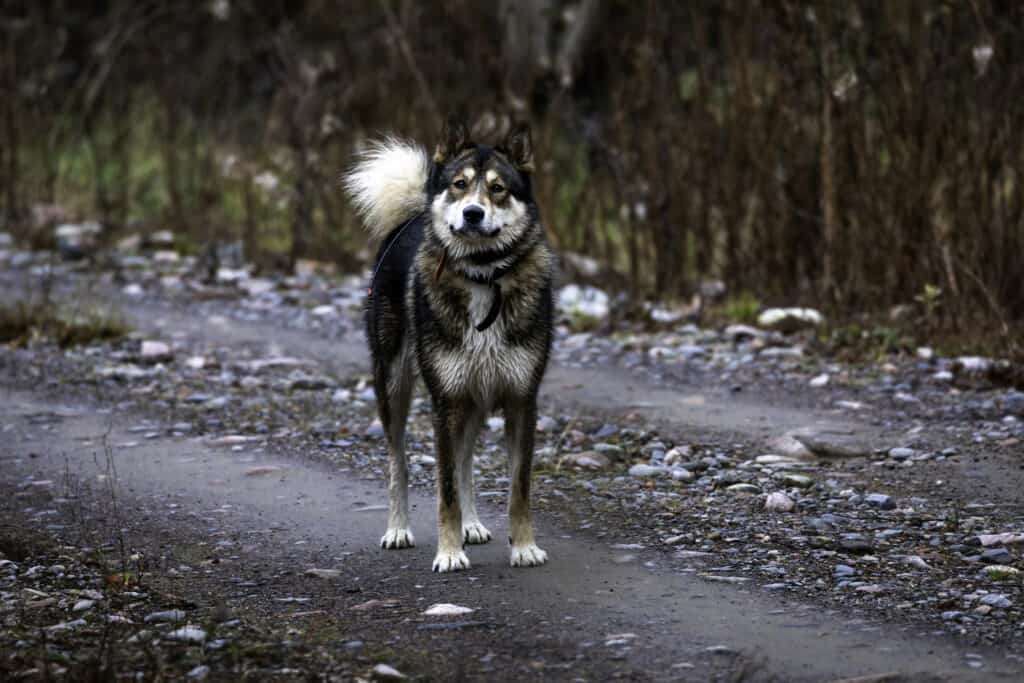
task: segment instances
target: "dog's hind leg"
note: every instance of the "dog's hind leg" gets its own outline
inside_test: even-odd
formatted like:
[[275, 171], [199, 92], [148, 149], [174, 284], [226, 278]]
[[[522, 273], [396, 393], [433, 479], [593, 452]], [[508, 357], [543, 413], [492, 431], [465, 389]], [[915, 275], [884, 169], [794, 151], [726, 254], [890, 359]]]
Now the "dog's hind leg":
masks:
[[491, 541], [491, 532], [480, 522], [476, 508], [473, 475], [473, 450], [485, 418], [485, 412], [475, 405], [466, 416], [461, 438], [458, 442], [456, 453], [456, 461], [459, 499], [462, 516], [462, 529], [464, 542], [468, 544], [482, 544]]
[[509, 452], [510, 474], [511, 485], [508, 503], [509, 521], [510, 562], [513, 567], [542, 565], [547, 561], [547, 553], [536, 545], [531, 519], [529, 499], [532, 474], [534, 439], [537, 418], [536, 395], [520, 400], [507, 401], [504, 409], [506, 437]]
[[438, 547], [432, 570], [443, 573], [471, 567], [468, 558], [463, 550], [462, 513], [458, 489], [457, 462], [457, 450], [463, 439], [463, 431], [467, 417], [473, 409], [464, 404], [454, 405], [448, 401], [435, 398], [434, 403], [435, 443], [437, 466], [438, 521]]
[[405, 447], [405, 432], [415, 379], [412, 356], [403, 348], [388, 367], [375, 367], [375, 388], [380, 419], [388, 441], [389, 461], [389, 509], [387, 529], [381, 540], [381, 548], [396, 549], [415, 546], [415, 541], [409, 524], [408, 505], [408, 468]]

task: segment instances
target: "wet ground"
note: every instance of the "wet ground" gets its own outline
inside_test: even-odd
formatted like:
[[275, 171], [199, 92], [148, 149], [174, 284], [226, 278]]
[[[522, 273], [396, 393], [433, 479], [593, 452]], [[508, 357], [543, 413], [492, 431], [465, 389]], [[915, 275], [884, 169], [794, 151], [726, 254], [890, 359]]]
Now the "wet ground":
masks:
[[[511, 570], [503, 543], [469, 547], [472, 570], [442, 577], [429, 573], [434, 541], [429, 404], [418, 400], [412, 426], [415, 550], [387, 552], [376, 549], [385, 516], [383, 443], [376, 425], [352, 287], [336, 286], [324, 302], [315, 287], [287, 289], [283, 302], [256, 295], [149, 286], [137, 291], [79, 274], [56, 294], [68, 300], [117, 300], [138, 338], [62, 351], [43, 343], [0, 352], [3, 505], [0, 570], [5, 658], [0, 671], [39, 678], [84, 666], [198, 677], [389, 676], [378, 664], [425, 679], [829, 680], [872, 675], [881, 680], [1015, 680], [1022, 674], [1021, 556], [1021, 430], [1004, 389], [943, 386], [942, 365], [897, 358], [890, 367], [847, 366], [813, 355], [761, 355], [721, 332], [682, 330], [626, 340], [562, 332], [543, 392], [535, 490], [540, 541], [553, 559], [541, 569]], [[485, 434], [476, 466], [485, 524], [503, 539], [502, 506], [507, 489], [498, 422]], [[434, 603], [452, 603], [474, 611], [448, 617], [423, 614]], [[32, 280], [22, 272], [8, 281], [8, 291], [22, 291]], [[162, 348], [140, 348], [142, 338], [168, 344]], [[825, 371], [828, 386], [808, 388]], [[176, 609], [172, 619], [146, 619]]]

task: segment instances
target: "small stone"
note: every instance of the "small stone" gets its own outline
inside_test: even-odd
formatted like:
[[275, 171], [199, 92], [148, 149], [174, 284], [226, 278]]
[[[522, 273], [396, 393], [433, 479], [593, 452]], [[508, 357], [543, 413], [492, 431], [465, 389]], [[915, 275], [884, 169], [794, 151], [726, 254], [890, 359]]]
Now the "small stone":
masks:
[[187, 678], [191, 680], [203, 681], [207, 679], [211, 671], [209, 666], [205, 665], [199, 665], [191, 669], [187, 674]]
[[306, 570], [305, 574], [308, 576], [312, 576], [320, 579], [331, 580], [338, 579], [341, 575], [341, 570], [333, 569], [310, 568]]
[[436, 603], [422, 613], [427, 616], [457, 616], [472, 613], [475, 609], [449, 603]]
[[692, 456], [692, 448], [689, 446], [682, 446], [680, 447], [675, 447], [667, 451], [664, 457], [663, 461], [665, 465], [670, 466], [688, 459]]
[[625, 450], [620, 445], [601, 442], [594, 445], [594, 450], [599, 453], [613, 460], [620, 460], [624, 458], [625, 454]]
[[1012, 602], [1005, 594], [995, 593], [989, 593], [981, 598], [982, 603], [990, 606], [1002, 608], [1008, 608], [1012, 606]]
[[76, 602], [72, 608], [72, 612], [79, 612], [86, 611], [90, 609], [95, 605], [95, 600], [84, 599]]
[[487, 425], [489, 430], [493, 432], [497, 432], [503, 430], [505, 425], [505, 421], [503, 417], [497, 416], [492, 416], [487, 419]]
[[771, 512], [791, 512], [795, 507], [795, 502], [784, 493], [780, 492], [772, 492], [767, 497], [764, 504], [764, 510]]
[[750, 483], [738, 483], [732, 484], [726, 487], [726, 490], [734, 494], [747, 495], [759, 494], [762, 490], [757, 486]]
[[406, 679], [407, 677], [396, 669], [386, 664], [381, 663], [376, 665], [372, 671], [372, 676], [374, 680], [383, 681], [394, 681]]
[[148, 340], [144, 340], [141, 345], [140, 352], [140, 358], [144, 361], [149, 363], [164, 362], [169, 361], [173, 355], [171, 348], [168, 344], [160, 341]]
[[652, 478], [659, 477], [665, 474], [667, 470], [661, 467], [643, 464], [636, 464], [629, 468], [628, 473], [631, 476], [638, 478]]
[[379, 418], [375, 418], [364, 432], [365, 436], [370, 437], [379, 438], [384, 436], [384, 431]]
[[592, 470], [603, 469], [609, 466], [611, 462], [608, 457], [593, 451], [586, 451], [573, 454], [568, 454], [562, 457], [562, 462], [574, 466]]
[[864, 496], [864, 500], [867, 504], [880, 509], [887, 510], [896, 509], [896, 502], [888, 495], [876, 493], [871, 493]]
[[782, 472], [774, 474], [772, 478], [783, 484], [798, 488], [808, 488], [814, 485], [814, 481], [811, 477], [804, 475], [786, 472]]
[[889, 457], [895, 460], [906, 460], [917, 455], [917, 451], [910, 448], [899, 447], [890, 449], [888, 453]]
[[834, 567], [834, 573], [833, 571], [835, 577], [848, 577], [856, 575], [857, 571], [852, 567], [848, 565], [842, 564], [836, 564]]
[[822, 374], [812, 378], [809, 382], [809, 386], [813, 388], [821, 388], [827, 386], [831, 377], [827, 374]]
[[671, 476], [674, 481], [683, 482], [689, 482], [696, 478], [694, 474], [688, 470], [683, 468], [676, 468], [671, 470]]
[[170, 639], [186, 642], [202, 643], [206, 639], [207, 633], [201, 628], [191, 625], [187, 625], [179, 629], [170, 632], [165, 636]]
[[1012, 560], [1012, 556], [1006, 548], [1002, 547], [998, 547], [985, 550], [981, 553], [981, 561], [990, 564], [1009, 564]]
[[818, 311], [808, 308], [775, 308], [765, 310], [758, 316], [757, 323], [759, 327], [775, 330], [786, 334], [809, 328], [818, 327], [824, 324], [824, 318]]
[[554, 432], [558, 427], [557, 421], [548, 416], [540, 416], [537, 421], [536, 430], [542, 433]]
[[987, 565], [982, 570], [982, 574], [991, 579], [997, 581], [1017, 579], [1021, 576], [1021, 571], [1014, 567], [1003, 565]]
[[865, 554], [871, 552], [873, 549], [871, 542], [864, 538], [859, 536], [843, 537], [839, 541], [839, 549], [845, 552], [856, 554]]
[[915, 555], [911, 555], [904, 558], [904, 562], [909, 565], [919, 569], [927, 570], [931, 570], [933, 568], [925, 562], [920, 556]]
[[155, 622], [175, 622], [184, 620], [186, 616], [184, 611], [180, 610], [166, 610], [152, 613], [144, 617], [144, 621], [148, 623]]

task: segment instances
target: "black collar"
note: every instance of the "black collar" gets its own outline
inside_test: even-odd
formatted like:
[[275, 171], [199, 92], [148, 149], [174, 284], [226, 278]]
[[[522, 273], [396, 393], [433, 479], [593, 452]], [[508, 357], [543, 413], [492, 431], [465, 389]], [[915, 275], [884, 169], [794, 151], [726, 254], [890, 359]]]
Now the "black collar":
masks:
[[[493, 296], [491, 306], [485, 318], [474, 327], [478, 332], [482, 332], [489, 328], [497, 319], [500, 314], [503, 303], [503, 297], [501, 288], [497, 281], [513, 270], [512, 264], [495, 268], [490, 275], [486, 277], [479, 275], [471, 274], [460, 271], [455, 271], [459, 276], [473, 283], [483, 285], [490, 285]], [[447, 262], [448, 255], [446, 248], [442, 254], [435, 278], [439, 278], [444, 270]]]

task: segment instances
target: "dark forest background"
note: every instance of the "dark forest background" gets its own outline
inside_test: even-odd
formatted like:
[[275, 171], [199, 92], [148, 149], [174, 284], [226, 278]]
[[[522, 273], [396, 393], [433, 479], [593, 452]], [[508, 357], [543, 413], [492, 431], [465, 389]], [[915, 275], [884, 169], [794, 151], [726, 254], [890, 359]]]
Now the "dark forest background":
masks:
[[356, 268], [366, 241], [336, 181], [366, 137], [392, 131], [432, 144], [447, 112], [463, 112], [482, 138], [496, 137], [516, 119], [532, 122], [539, 161], [536, 186], [550, 237], [560, 249], [595, 256], [610, 272], [606, 279], [645, 297], [687, 298], [703, 279], [722, 279], [732, 293], [765, 302], [808, 303], [833, 311], [887, 311], [892, 305], [917, 302], [938, 328], [1009, 338], [1024, 317], [1024, 2], [995, 0], [800, 2], [785, 0], [662, 1], [646, 0], [383, 0], [378, 2], [223, 0], [206, 1], [4, 2], [0, 19], [0, 222], [19, 239], [41, 241], [53, 216], [100, 220], [109, 238], [172, 228], [184, 250], [215, 240], [241, 240], [248, 257], [267, 267], [287, 268], [300, 258], [317, 258]]

